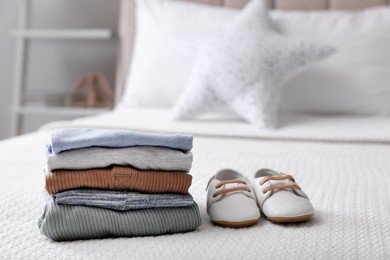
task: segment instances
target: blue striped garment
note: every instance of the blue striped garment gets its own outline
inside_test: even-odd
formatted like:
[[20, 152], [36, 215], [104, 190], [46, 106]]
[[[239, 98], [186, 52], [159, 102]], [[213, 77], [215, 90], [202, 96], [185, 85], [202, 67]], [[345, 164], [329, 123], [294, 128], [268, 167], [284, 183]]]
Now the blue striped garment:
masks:
[[157, 208], [193, 206], [194, 202], [192, 196], [189, 194], [184, 195], [180, 194], [169, 194], [165, 193], [159, 194], [150, 194], [135, 192], [88, 189], [76, 189], [58, 193], [54, 195], [56, 204], [91, 206], [122, 211], [138, 209]]

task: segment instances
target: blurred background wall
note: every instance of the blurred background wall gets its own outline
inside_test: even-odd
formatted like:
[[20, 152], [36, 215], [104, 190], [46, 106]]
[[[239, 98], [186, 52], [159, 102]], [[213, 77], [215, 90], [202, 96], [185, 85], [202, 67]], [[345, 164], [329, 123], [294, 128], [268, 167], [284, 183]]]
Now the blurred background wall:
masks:
[[[28, 43], [28, 66], [26, 84], [26, 92], [31, 94], [40, 93], [67, 93], [82, 74], [91, 70], [98, 70], [107, 75], [113, 85], [114, 83], [116, 56], [116, 47], [117, 41], [113, 39], [107, 40], [40, 40], [34, 39]], [[119, 8], [119, 0], [32, 0], [31, 24], [36, 28], [71, 28], [75, 29], [94, 28], [107, 28], [117, 32]], [[0, 0], [0, 140], [9, 136], [9, 127], [11, 115], [15, 49], [15, 39], [10, 37], [9, 31], [17, 27], [17, 20], [19, 1], [13, 0]], [[36, 130], [40, 125], [53, 120], [68, 119], [55, 116], [51, 117], [32, 115], [24, 118], [24, 132]]]

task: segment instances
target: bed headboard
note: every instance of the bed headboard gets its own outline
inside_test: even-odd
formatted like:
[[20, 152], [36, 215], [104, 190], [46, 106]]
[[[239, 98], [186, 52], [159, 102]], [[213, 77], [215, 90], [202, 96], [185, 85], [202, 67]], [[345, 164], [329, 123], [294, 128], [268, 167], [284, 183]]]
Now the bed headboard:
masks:
[[[130, 59], [132, 50], [132, 46], [134, 29], [134, 0], [121, 0], [121, 11], [119, 27], [119, 42], [118, 57], [116, 81], [116, 102], [118, 102], [122, 94], [130, 64]], [[275, 9], [288, 10], [350, 10], [361, 9], [376, 6], [390, 5], [390, 0], [273, 0], [272, 4]], [[213, 5], [218, 5], [239, 8], [243, 6], [249, 0], [181, 0], [186, 1], [196, 2]]]

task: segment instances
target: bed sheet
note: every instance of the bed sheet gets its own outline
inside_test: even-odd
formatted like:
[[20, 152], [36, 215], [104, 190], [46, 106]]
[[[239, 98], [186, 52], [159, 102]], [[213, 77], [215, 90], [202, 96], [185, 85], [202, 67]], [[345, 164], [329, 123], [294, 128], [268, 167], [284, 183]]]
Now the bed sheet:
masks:
[[[288, 259], [390, 259], [390, 158], [389, 133], [384, 130], [389, 128], [387, 120], [347, 118], [347, 123], [340, 119], [339, 124], [322, 122], [320, 118], [308, 118], [279, 131], [279, 135], [269, 132], [268, 137], [260, 131], [254, 130], [241, 122], [224, 120], [213, 122], [206, 120], [181, 124], [169, 122], [168, 117], [162, 117], [165, 112], [155, 114], [150, 111], [126, 114], [122, 111], [68, 122], [60, 122], [43, 127], [40, 132], [15, 138], [0, 142], [0, 157], [2, 161], [0, 188], [2, 192], [0, 199], [0, 259]], [[193, 184], [190, 191], [199, 205], [203, 223], [196, 232], [155, 237], [104, 239], [68, 242], [52, 242], [39, 233], [37, 221], [43, 210], [43, 172], [45, 144], [48, 139], [50, 130], [63, 127], [87, 127], [121, 128], [162, 132], [188, 132], [194, 134]], [[310, 222], [298, 224], [273, 224], [262, 218], [256, 226], [240, 229], [221, 228], [210, 224], [205, 208], [206, 198], [205, 188], [209, 177], [221, 168], [235, 168], [250, 177], [258, 168], [272, 168], [294, 175], [298, 183], [309, 196], [316, 210], [315, 216]]]
[[273, 130], [259, 129], [232, 115], [210, 114], [197, 120], [183, 121], [176, 121], [172, 120], [170, 109], [152, 108], [127, 108], [119, 107], [115, 111], [89, 117], [69, 121], [55, 122], [44, 126], [39, 130], [48, 131], [68, 127], [87, 127], [91, 126], [103, 128], [133, 129], [142, 131], [168, 133], [176, 132], [192, 134], [196, 136], [219, 137], [273, 140], [306, 141], [344, 142], [363, 143], [386, 143], [390, 144], [390, 117], [363, 117], [341, 116], [323, 116], [296, 114], [282, 114], [279, 128]]

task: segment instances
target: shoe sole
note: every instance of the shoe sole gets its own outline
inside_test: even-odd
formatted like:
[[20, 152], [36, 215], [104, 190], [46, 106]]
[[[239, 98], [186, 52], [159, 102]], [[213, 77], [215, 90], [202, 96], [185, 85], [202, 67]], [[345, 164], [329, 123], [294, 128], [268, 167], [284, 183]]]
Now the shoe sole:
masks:
[[312, 218], [313, 214], [309, 214], [311, 215], [306, 215], [295, 217], [282, 217], [268, 218], [266, 218], [272, 222], [278, 223], [295, 222], [302, 222], [310, 220]]
[[254, 219], [256, 220], [249, 220], [241, 222], [237, 222], [221, 221], [211, 221], [216, 225], [222, 226], [224, 227], [235, 228], [248, 227], [256, 224], [258, 220], [259, 219]]

